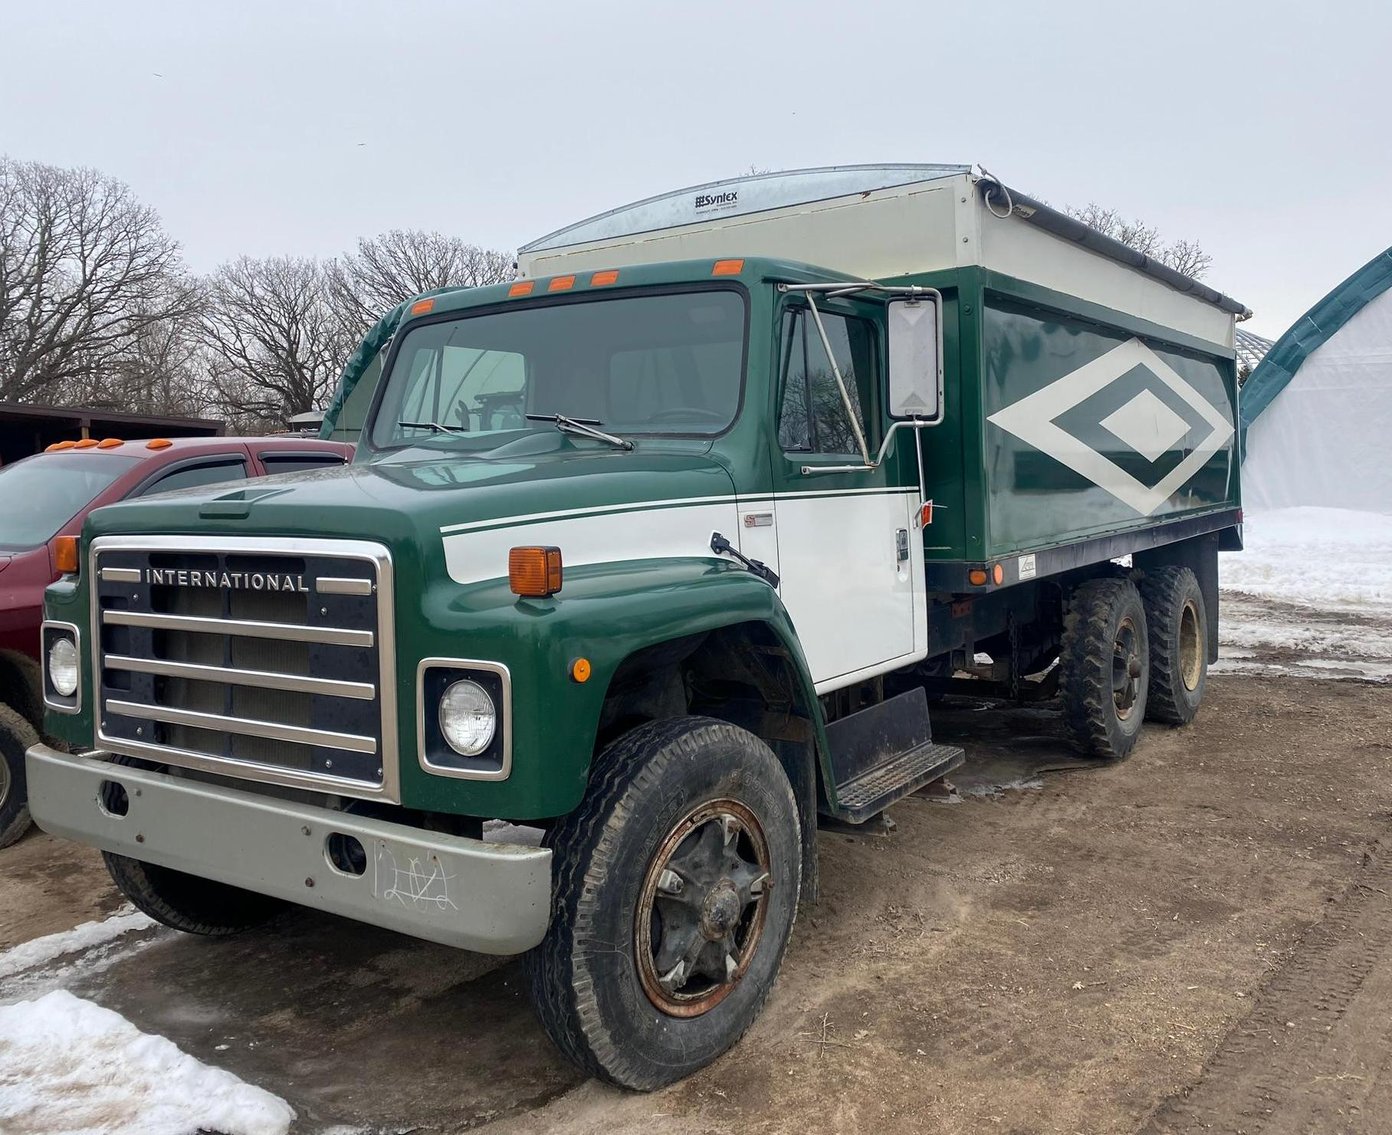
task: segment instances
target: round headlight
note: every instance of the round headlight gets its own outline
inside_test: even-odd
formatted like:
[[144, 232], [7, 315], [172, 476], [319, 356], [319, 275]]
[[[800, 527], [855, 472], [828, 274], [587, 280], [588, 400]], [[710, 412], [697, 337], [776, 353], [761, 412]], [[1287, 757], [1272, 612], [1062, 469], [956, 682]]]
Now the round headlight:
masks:
[[48, 654], [48, 667], [50, 683], [57, 694], [64, 697], [69, 697], [75, 694], [78, 686], [79, 664], [77, 648], [73, 640], [68, 637], [58, 637], [53, 641]]
[[439, 722], [444, 738], [453, 749], [464, 756], [476, 756], [486, 750], [492, 741], [496, 730], [496, 710], [492, 699], [482, 686], [472, 680], [460, 680], [449, 686], [442, 697], [439, 708]]

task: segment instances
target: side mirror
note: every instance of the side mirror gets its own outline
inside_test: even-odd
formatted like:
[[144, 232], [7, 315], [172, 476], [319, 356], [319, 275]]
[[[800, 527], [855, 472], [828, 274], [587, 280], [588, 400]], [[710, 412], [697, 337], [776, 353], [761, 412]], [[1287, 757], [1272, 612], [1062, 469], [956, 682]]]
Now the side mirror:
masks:
[[912, 418], [934, 423], [941, 421], [943, 412], [943, 350], [940, 313], [936, 296], [925, 296], [891, 299], [887, 304], [889, 412], [891, 417], [902, 419]]

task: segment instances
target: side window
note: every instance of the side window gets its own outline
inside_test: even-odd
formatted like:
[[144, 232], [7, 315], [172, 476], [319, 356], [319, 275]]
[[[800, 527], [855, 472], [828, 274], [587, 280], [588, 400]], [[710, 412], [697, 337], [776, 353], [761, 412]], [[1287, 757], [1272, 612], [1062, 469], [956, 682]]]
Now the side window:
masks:
[[[806, 309], [792, 309], [785, 313], [781, 351], [783, 378], [779, 423], [779, 441], [784, 451], [858, 455], [860, 449], [815, 322]], [[851, 400], [857, 423], [865, 433], [865, 407], [870, 406], [874, 377], [874, 325], [865, 320], [822, 312], [822, 323]]]
[[307, 454], [287, 453], [281, 454], [264, 452], [259, 454], [260, 460], [268, 474], [288, 473], [342, 465], [345, 461], [344, 457], [334, 454]]
[[178, 468], [158, 478], [140, 491], [139, 496], [161, 493], [219, 483], [246, 479], [246, 467], [244, 461], [237, 459], [229, 461], [209, 462]]

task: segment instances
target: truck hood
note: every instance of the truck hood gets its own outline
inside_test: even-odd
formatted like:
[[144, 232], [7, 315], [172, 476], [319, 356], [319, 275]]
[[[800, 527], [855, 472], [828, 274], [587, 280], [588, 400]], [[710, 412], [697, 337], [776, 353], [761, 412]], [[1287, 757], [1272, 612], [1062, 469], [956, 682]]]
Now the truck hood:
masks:
[[3, 572], [10, 562], [11, 556], [0, 554], [0, 572]]
[[548, 452], [518, 454], [512, 446], [480, 456], [414, 450], [400, 456], [316, 471], [263, 478], [234, 488], [213, 486], [113, 505], [92, 512], [85, 531], [89, 538], [115, 534], [282, 535], [374, 539], [394, 545], [410, 541], [438, 547], [441, 532], [492, 520], [544, 517], [607, 506], [698, 497], [730, 497], [735, 487], [726, 469], [706, 454], [596, 449], [557, 436], [560, 444], [548, 444]]

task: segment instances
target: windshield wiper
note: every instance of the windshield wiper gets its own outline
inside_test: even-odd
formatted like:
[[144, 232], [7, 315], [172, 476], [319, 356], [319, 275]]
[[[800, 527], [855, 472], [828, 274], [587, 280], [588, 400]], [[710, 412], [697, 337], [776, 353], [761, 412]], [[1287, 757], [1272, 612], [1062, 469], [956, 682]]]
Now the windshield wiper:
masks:
[[589, 437], [609, 443], [627, 451], [633, 450], [634, 446], [632, 442], [595, 428], [602, 423], [596, 419], [578, 419], [559, 414], [526, 414], [525, 419], [532, 421], [548, 421], [554, 423], [558, 430]]
[[468, 431], [459, 427], [444, 425], [433, 421], [424, 422], [399, 421], [397, 426], [409, 428], [428, 429], [433, 433], [445, 433], [457, 435], [467, 435]]

